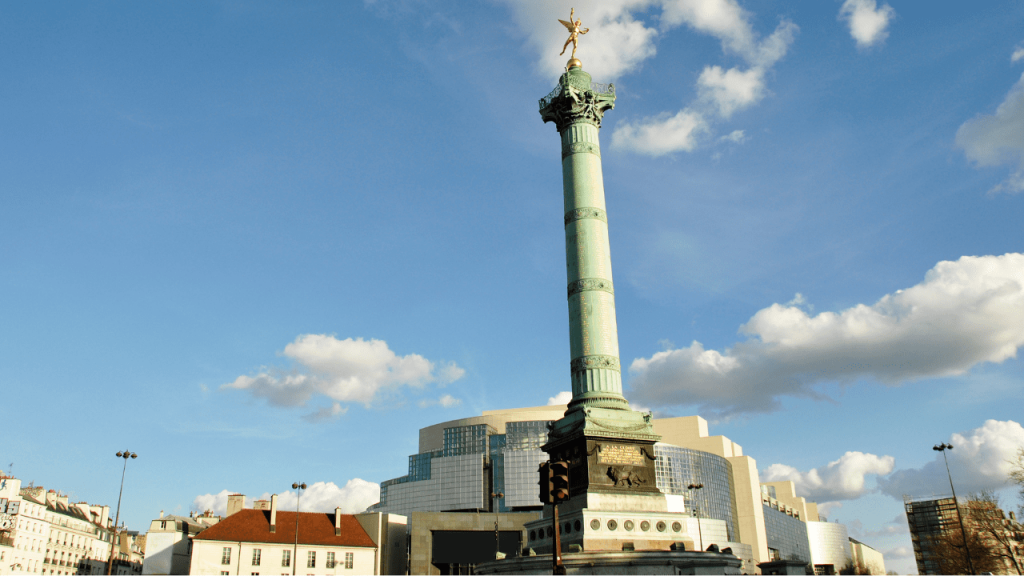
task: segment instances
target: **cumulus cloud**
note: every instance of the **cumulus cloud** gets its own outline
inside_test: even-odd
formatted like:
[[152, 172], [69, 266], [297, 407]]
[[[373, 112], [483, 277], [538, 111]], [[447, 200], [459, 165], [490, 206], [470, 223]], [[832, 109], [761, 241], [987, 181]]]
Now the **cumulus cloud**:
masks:
[[417, 354], [398, 356], [383, 340], [341, 339], [328, 335], [307, 334], [300, 336], [284, 348], [283, 355], [292, 360], [295, 365], [292, 369], [266, 369], [254, 376], [239, 376], [236, 380], [220, 387], [244, 390], [277, 406], [305, 406], [314, 395], [322, 395], [336, 402], [332, 406], [309, 415], [313, 419], [336, 417], [345, 412], [339, 402], [358, 402], [368, 406], [383, 392], [392, 391], [404, 386], [419, 387], [435, 382], [446, 383], [461, 377], [465, 372], [453, 363], [444, 364], [437, 370], [434, 363]]
[[992, 115], [981, 115], [964, 123], [958, 130], [956, 136], [956, 144], [963, 149], [967, 158], [980, 166], [994, 166], [1008, 164], [1016, 168], [1014, 172], [1005, 180], [990, 190], [990, 193], [1006, 192], [1017, 193], [1024, 191], [1024, 75], [1022, 75], [1003, 101]]
[[[952, 434], [948, 441], [954, 448], [945, 452], [955, 485], [963, 494], [1003, 488], [1008, 484], [1008, 475], [1011, 468], [1010, 460], [1016, 456], [1018, 448], [1024, 445], [1024, 428], [1017, 422], [1011, 420], [1005, 421], [987, 420], [982, 426], [963, 434]], [[901, 498], [905, 494], [920, 496], [949, 493], [949, 483], [942, 454], [935, 451], [935, 458], [921, 468], [896, 471], [886, 478], [879, 478], [878, 485], [883, 492], [895, 498]]]
[[866, 377], [892, 386], [920, 378], [958, 375], [983, 362], [998, 363], [1015, 356], [1024, 339], [1024, 254], [1013, 253], [1000, 256], [967, 257], [938, 263], [918, 285], [887, 295], [872, 305], [861, 304], [837, 313], [825, 312], [812, 316], [796, 306], [775, 304], [758, 312], [739, 330], [749, 338], [722, 352], [706, 349], [696, 340], [688, 348], [660, 351], [647, 358], [634, 359], [630, 367], [630, 398], [654, 406], [697, 405], [702, 412], [724, 415], [743, 412], [766, 412], [778, 409], [781, 396], [819, 397], [817, 385], [830, 382], [848, 383]]
[[342, 408], [339, 402], [335, 402], [329, 407], [324, 407], [304, 416], [303, 419], [312, 423], [328, 420], [337, 419], [348, 411], [348, 407]]
[[425, 408], [433, 406], [439, 406], [443, 408], [450, 408], [459, 406], [462, 402], [461, 399], [456, 398], [449, 394], [446, 394], [437, 399], [424, 399], [418, 402], [418, 404], [421, 408]]
[[547, 405], [550, 406], [561, 405], [565, 405], [569, 403], [572, 399], [572, 392], [568, 391], [561, 391], [555, 396], [548, 399]]
[[[638, 69], [643, 62], [656, 54], [655, 42], [660, 37], [681, 26], [717, 38], [727, 54], [738, 56], [745, 61], [745, 67], [706, 66], [698, 80], [698, 99], [675, 114], [668, 113], [630, 122], [620, 123], [613, 135], [612, 145], [655, 156], [677, 151], [690, 151], [698, 146], [700, 136], [709, 129], [707, 116], [717, 114], [724, 118], [759, 101], [766, 94], [765, 77], [769, 69], [785, 55], [799, 28], [784, 18], [773, 33], [761, 39], [751, 25], [749, 14], [734, 0], [597, 0], [577, 2], [575, 6], [584, 26], [590, 28], [577, 53], [588, 72], [603, 81], [609, 81]], [[560, 13], [564, 6], [544, 0], [508, 0], [507, 4], [529, 44], [539, 55], [539, 72], [555, 77], [563, 71], [568, 58], [552, 48], [562, 45], [567, 32], [557, 19], [567, 19], [569, 15]], [[644, 23], [637, 15], [650, 14], [652, 6], [655, 13], [649, 17], [659, 25]]]
[[1011, 62], [1015, 63], [1016, 62], [1024, 59], [1024, 47], [1018, 47], [1014, 49], [1011, 55]]
[[889, 35], [887, 29], [895, 14], [894, 9], [886, 3], [878, 7], [875, 0], [846, 0], [841, 7], [838, 18], [847, 22], [851, 35], [859, 48], [866, 48], [881, 42]]
[[[198, 496], [193, 500], [192, 509], [201, 513], [209, 510], [218, 515], [222, 515], [226, 514], [228, 495], [236, 493], [225, 489], [216, 494], [210, 493]], [[250, 506], [252, 501], [251, 499], [246, 499], [246, 505]]]
[[747, 139], [744, 130], [735, 130], [727, 135], [725, 135], [719, 138], [719, 141], [723, 142], [744, 143]]
[[[632, 12], [646, 8], [647, 2], [642, 0], [581, 0], [574, 3], [576, 18], [581, 19], [583, 27], [590, 30], [580, 41], [580, 49], [577, 54], [589, 72], [603, 81], [610, 81], [637, 68], [644, 61], [656, 54], [654, 42], [658, 34], [657, 30], [636, 19]], [[571, 50], [571, 44], [564, 55], [558, 55], [569, 32], [557, 20], [569, 20], [569, 6], [547, 0], [508, 0], [506, 3], [519, 27], [525, 33], [527, 43], [538, 55], [538, 72], [551, 76], [558, 76], [563, 72]]]
[[790, 480], [795, 483], [797, 494], [815, 502], [857, 499], [869, 491], [866, 485], [866, 475], [887, 475], [893, 470], [895, 459], [891, 456], [882, 456], [854, 451], [849, 451], [838, 459], [824, 466], [804, 472], [783, 464], [771, 464], [762, 474], [762, 478], [767, 482]]
[[[362, 512], [379, 500], [379, 484], [353, 477], [342, 488], [331, 482], [319, 482], [307, 485], [307, 489], [302, 491], [301, 504], [301, 512], [334, 512], [336, 507], [341, 507], [343, 513], [350, 514]], [[226, 490], [214, 494], [210, 493], [197, 496], [193, 502], [192, 509], [202, 512], [208, 509], [219, 515], [226, 515], [228, 495], [236, 493]], [[283, 510], [295, 510], [297, 499], [296, 492], [288, 491], [278, 494], [278, 507]], [[254, 498], [246, 497], [245, 504], [248, 509], [252, 507]], [[258, 499], [269, 500], [272, 494], [266, 491]]]
[[612, 135], [612, 145], [657, 157], [675, 151], [691, 151], [697, 147], [700, 136], [708, 132], [708, 124], [701, 114], [688, 109], [683, 109], [673, 116], [665, 114], [656, 117], [646, 118], [636, 123], [624, 122], [620, 123]]
[[[307, 489], [302, 491], [300, 511], [309, 512], [332, 512], [339, 506], [345, 514], [361, 513], [371, 505], [379, 501], [380, 489], [379, 484], [356, 478], [352, 478], [342, 488], [331, 482], [319, 482], [307, 485]], [[278, 494], [278, 502], [281, 509], [295, 509], [297, 498], [296, 492], [288, 491]], [[270, 498], [271, 493], [264, 493], [260, 498], [266, 500]]]
[[838, 501], [831, 501], [829, 502], [821, 502], [817, 503], [819, 518], [824, 521], [835, 511], [843, 507], [843, 503]]

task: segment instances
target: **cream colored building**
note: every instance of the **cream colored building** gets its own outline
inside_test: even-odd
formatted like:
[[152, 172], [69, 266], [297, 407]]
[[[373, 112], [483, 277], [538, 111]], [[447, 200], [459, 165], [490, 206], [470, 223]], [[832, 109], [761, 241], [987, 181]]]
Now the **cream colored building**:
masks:
[[850, 546], [854, 564], [859, 574], [877, 574], [881, 575], [886, 574], [884, 558], [882, 553], [867, 545], [850, 537]]
[[202, 515], [185, 517], [172, 515], [165, 516], [161, 510], [160, 517], [152, 521], [145, 539], [145, 557], [142, 574], [149, 575], [188, 574], [190, 565], [192, 546], [192, 540], [197, 534], [218, 522], [221, 518], [208, 512]]
[[[0, 475], [0, 554], [0, 574], [51, 574], [61, 576], [71, 574], [106, 574], [106, 564], [110, 554], [112, 525], [108, 506], [94, 505], [83, 502], [70, 502], [67, 496], [40, 486], [22, 487], [19, 479]], [[124, 561], [115, 567], [114, 574], [137, 574], [141, 572], [142, 554], [131, 535], [125, 535], [119, 555]]]
[[273, 495], [267, 505], [252, 509], [244, 509], [244, 495], [229, 496], [228, 514], [224, 519], [194, 537], [189, 572], [193, 574], [303, 574], [312, 575], [405, 573], [405, 518], [394, 515], [373, 513], [356, 515], [342, 514], [339, 507], [334, 513], [301, 512], [278, 510], [278, 495]]

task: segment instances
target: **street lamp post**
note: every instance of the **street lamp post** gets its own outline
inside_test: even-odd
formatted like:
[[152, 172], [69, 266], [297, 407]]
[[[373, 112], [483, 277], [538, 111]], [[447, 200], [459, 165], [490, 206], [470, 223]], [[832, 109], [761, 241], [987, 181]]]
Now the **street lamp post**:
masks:
[[969, 570], [972, 575], [975, 573], [971, 557], [961, 513], [952, 480], [945, 451], [955, 448], [950, 444], [942, 443], [933, 447], [933, 450], [941, 452], [943, 456], [956, 509], [960, 528], [963, 540], [963, 544], [968, 563]]
[[119, 520], [119, 514], [123, 490], [124, 479], [125, 475], [127, 462], [129, 458], [133, 459], [137, 458], [137, 454], [126, 450], [125, 451], [116, 453], [116, 457], [124, 459], [124, 462], [115, 519], [113, 536], [111, 542], [111, 549], [108, 561], [107, 572], [108, 576], [112, 574], [115, 549], [115, 542], [117, 539], [117, 528]]
[[307, 486], [305, 483], [293, 483], [292, 488], [296, 490], [297, 494], [296, 519], [295, 522], [295, 533], [293, 553], [293, 560], [292, 564], [293, 570], [293, 576], [296, 574], [296, 568], [298, 560], [297, 553], [298, 532], [299, 518], [299, 505], [301, 497], [301, 490], [305, 490]]
[[703, 483], [697, 484], [690, 484], [687, 488], [689, 492], [692, 502], [694, 502], [694, 506], [693, 510], [697, 520], [699, 537], [699, 550], [703, 552], [702, 531], [700, 520], [699, 508], [697, 507], [695, 498], [693, 496], [695, 490], [699, 490], [703, 488]]
[[495, 560], [499, 559], [500, 550], [499, 539], [499, 520], [498, 499], [503, 498], [504, 494], [502, 492], [492, 493], [491, 494], [495, 516], [495, 537], [496, 549]]

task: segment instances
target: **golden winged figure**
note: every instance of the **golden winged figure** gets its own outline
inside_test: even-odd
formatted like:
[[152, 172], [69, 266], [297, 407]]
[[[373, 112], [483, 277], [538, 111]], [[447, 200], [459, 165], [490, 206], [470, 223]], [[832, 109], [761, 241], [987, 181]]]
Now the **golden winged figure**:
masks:
[[571, 8], [569, 21], [559, 19], [559, 22], [563, 24], [570, 32], [570, 36], [566, 41], [560, 54], [563, 55], [569, 44], [572, 43], [573, 47], [571, 55], [571, 59], [575, 59], [575, 55], [578, 45], [578, 39], [579, 35], [585, 34], [590, 30], [581, 28], [581, 20], [577, 19], [574, 22], [574, 8]]

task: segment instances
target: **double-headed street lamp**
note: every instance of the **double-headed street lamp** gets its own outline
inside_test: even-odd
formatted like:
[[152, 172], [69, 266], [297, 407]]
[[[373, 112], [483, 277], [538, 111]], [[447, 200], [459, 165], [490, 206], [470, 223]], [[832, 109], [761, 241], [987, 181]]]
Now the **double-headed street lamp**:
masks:
[[133, 459], [137, 458], [137, 454], [126, 450], [125, 451], [116, 453], [116, 457], [124, 459], [124, 463], [117, 507], [114, 526], [114, 533], [111, 542], [111, 550], [107, 568], [107, 575], [110, 576], [112, 573], [115, 550], [115, 540], [117, 540], [117, 528], [119, 520], [119, 514], [127, 462], [129, 458]]
[[974, 570], [967, 539], [966, 533], [962, 519], [962, 516], [956, 496], [955, 489], [953, 485], [945, 452], [954, 448], [952, 444], [941, 443], [941, 444], [933, 446], [933, 450], [941, 452], [943, 456], [948, 476], [960, 527], [963, 540], [963, 544], [968, 563], [970, 574], [975, 574]]
[[292, 568], [293, 566], [293, 576], [296, 574], [296, 566], [298, 561], [297, 552], [298, 533], [299, 515], [299, 505], [301, 497], [301, 490], [305, 490], [308, 486], [304, 483], [293, 483], [292, 488], [296, 490], [297, 494], [296, 519], [295, 522], [295, 535]]
[[694, 484], [690, 483], [687, 488], [689, 492], [691, 500], [694, 504], [693, 511], [696, 517], [698, 525], [699, 541], [699, 550], [703, 552], [702, 534], [702, 530], [700, 522], [700, 516], [699, 509], [696, 504], [696, 501], [693, 495], [695, 490], [699, 490], [703, 488], [703, 483]]

